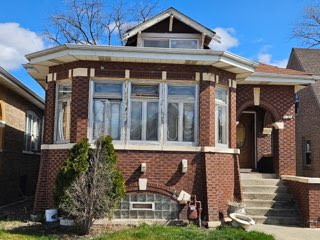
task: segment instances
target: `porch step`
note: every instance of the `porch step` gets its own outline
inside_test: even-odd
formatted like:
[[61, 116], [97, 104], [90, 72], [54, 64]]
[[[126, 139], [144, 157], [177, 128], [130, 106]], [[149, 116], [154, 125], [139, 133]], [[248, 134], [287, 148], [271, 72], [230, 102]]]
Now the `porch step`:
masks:
[[248, 207], [246, 208], [246, 212], [248, 215], [257, 216], [264, 216], [287, 217], [294, 217], [298, 216], [298, 212], [296, 209], [292, 208], [277, 208], [259, 207]]
[[250, 217], [258, 224], [265, 224], [276, 225], [295, 226], [299, 226], [301, 225], [300, 220], [296, 217], [279, 217], [271, 216], [273, 217], [267, 216], [257, 216], [247, 215]]
[[290, 200], [292, 197], [292, 195], [288, 193], [269, 193], [251, 192], [245, 192], [243, 193], [243, 197], [246, 201], [246, 199], [251, 199], [251, 200], [255, 199], [266, 200], [281, 200], [279, 201]]
[[280, 186], [266, 185], [260, 186], [262, 185], [246, 185], [242, 187], [242, 189], [244, 192], [248, 192], [265, 193], [287, 193], [287, 188], [284, 186]]
[[246, 213], [258, 223], [281, 225], [300, 225], [300, 216], [291, 194], [289, 194], [287, 188], [280, 179], [276, 179], [275, 174], [266, 174], [251, 172], [252, 173], [241, 172], [241, 183], [243, 194], [243, 202], [245, 205]]
[[276, 179], [276, 174], [262, 173], [257, 173], [253, 172], [249, 173], [246, 172], [242, 172], [240, 173], [241, 179]]
[[291, 199], [286, 201], [265, 200], [256, 200], [258, 199], [251, 200], [247, 199], [242, 202], [245, 204], [246, 208], [256, 207], [269, 208], [285, 208], [283, 209], [290, 208], [295, 208], [296, 206], [296, 205]]

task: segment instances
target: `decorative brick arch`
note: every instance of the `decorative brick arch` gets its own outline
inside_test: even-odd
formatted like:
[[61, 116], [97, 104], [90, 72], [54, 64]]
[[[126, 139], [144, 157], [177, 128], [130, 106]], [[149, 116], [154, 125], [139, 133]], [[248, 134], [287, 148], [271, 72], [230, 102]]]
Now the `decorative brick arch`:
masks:
[[[147, 184], [147, 190], [143, 192], [147, 192], [158, 193], [167, 196], [174, 200], [173, 195], [175, 194], [176, 190], [166, 186], [155, 183], [149, 182]], [[138, 183], [132, 183], [134, 184], [127, 185], [126, 188], [126, 193], [141, 192], [139, 189]]]
[[237, 120], [238, 120], [242, 112], [246, 109], [250, 107], [260, 107], [270, 112], [272, 115], [275, 121], [279, 121], [281, 118], [281, 117], [277, 110], [270, 104], [264, 101], [260, 101], [260, 104], [255, 106], [253, 100], [249, 100], [240, 106], [237, 110], [237, 116], [236, 114]]

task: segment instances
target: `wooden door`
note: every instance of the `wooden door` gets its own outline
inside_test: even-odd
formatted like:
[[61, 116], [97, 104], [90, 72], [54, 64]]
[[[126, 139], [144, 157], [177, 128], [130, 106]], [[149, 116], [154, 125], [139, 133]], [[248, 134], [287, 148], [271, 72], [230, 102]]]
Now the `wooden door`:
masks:
[[240, 154], [239, 158], [240, 168], [245, 168], [254, 169], [255, 167], [255, 125], [254, 123], [255, 119], [255, 115], [252, 113], [242, 113], [239, 122], [237, 126], [237, 146], [240, 150]]

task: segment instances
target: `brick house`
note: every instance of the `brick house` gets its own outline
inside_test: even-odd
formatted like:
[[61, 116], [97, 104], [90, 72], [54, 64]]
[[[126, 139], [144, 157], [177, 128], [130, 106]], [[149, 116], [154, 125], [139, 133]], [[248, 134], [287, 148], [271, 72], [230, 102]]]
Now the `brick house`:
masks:
[[[320, 82], [317, 82], [300, 90], [297, 95], [296, 124], [297, 166], [297, 175], [309, 177], [320, 177], [320, 149], [318, 145], [320, 133], [320, 101]], [[294, 69], [312, 74], [320, 75], [320, 49], [313, 49], [293, 48], [289, 60], [287, 67], [289, 69]]]
[[[47, 208], [53, 207], [52, 194], [56, 175], [66, 158], [69, 150], [80, 137], [88, 137], [92, 143], [100, 134], [112, 135], [119, 159], [119, 166], [126, 179], [127, 194], [114, 218], [170, 219], [175, 218], [187, 219], [186, 205], [180, 205], [177, 199], [181, 191], [196, 195], [204, 206], [203, 219], [213, 223], [226, 215], [228, 201], [242, 198], [240, 168], [273, 173], [278, 177], [285, 175], [296, 175], [294, 95], [299, 86], [314, 83], [316, 79], [313, 75], [299, 71], [284, 69], [257, 63], [228, 52], [209, 50], [209, 43], [220, 39], [217, 34], [174, 9], [171, 8], [130, 30], [125, 34], [126, 46], [94, 46], [67, 44], [27, 55], [29, 62], [25, 67], [31, 76], [46, 89], [46, 104], [43, 143], [41, 147], [41, 162], [34, 211], [40, 213]], [[147, 180], [147, 188], [142, 186]]]
[[0, 187], [1, 191], [0, 198], [0, 206], [21, 199], [25, 196], [30, 196], [35, 194], [36, 184], [40, 161], [41, 122], [43, 117], [44, 109], [44, 101], [28, 88], [4, 69], [0, 67], [0, 165]]

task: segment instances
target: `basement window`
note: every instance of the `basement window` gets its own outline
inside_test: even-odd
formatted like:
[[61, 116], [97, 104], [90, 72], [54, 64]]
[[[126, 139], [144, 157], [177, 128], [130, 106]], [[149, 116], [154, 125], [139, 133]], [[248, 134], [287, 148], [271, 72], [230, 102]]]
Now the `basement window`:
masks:
[[130, 202], [130, 210], [137, 210], [154, 211], [155, 209], [155, 203], [153, 202]]

